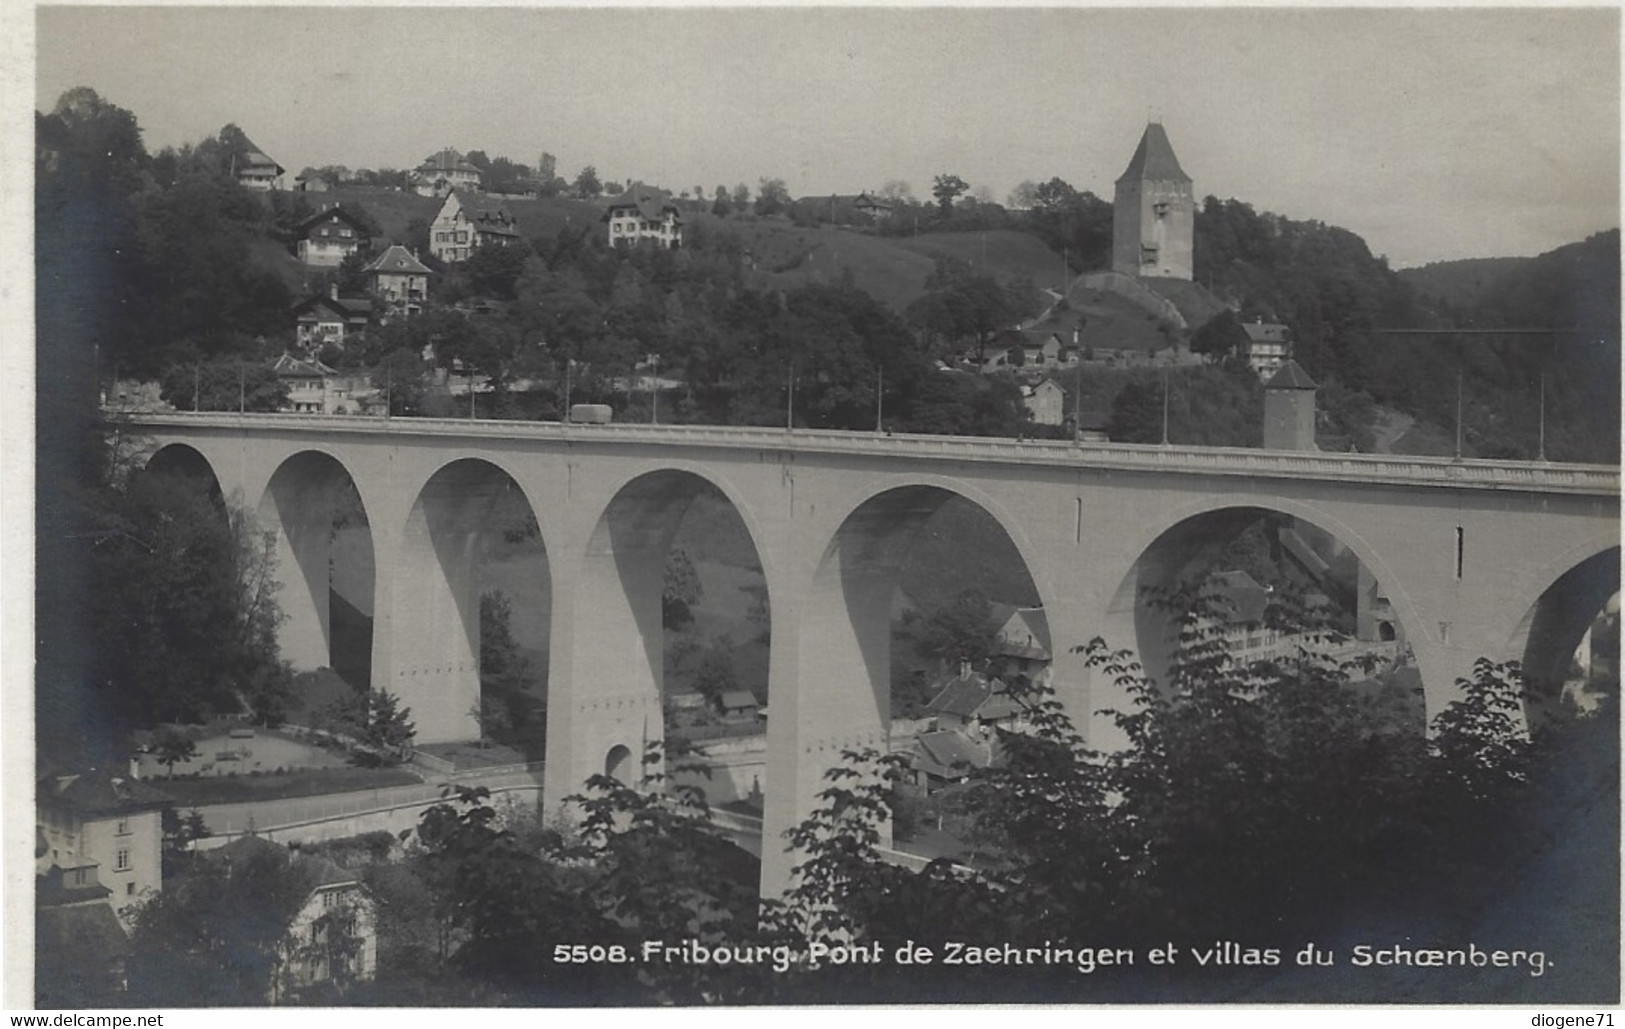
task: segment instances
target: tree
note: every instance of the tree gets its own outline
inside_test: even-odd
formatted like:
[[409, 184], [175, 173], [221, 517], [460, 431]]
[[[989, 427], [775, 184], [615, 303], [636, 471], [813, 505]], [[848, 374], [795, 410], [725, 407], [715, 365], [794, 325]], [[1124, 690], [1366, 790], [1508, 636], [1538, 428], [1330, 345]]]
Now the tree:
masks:
[[590, 198], [597, 197], [602, 191], [602, 185], [598, 177], [595, 167], [587, 164], [580, 172], [575, 181], [575, 188], [583, 196]]
[[783, 179], [763, 177], [759, 179], [755, 207], [755, 214], [765, 217], [786, 211], [790, 203], [790, 195]]
[[1112, 402], [1107, 427], [1108, 434], [1113, 442], [1156, 443], [1162, 439], [1163, 411], [1163, 389], [1160, 383], [1145, 381], [1133, 381], [1124, 385]]
[[196, 742], [183, 731], [169, 727], [160, 730], [153, 743], [154, 758], [172, 775], [174, 766], [197, 756]]
[[693, 679], [693, 686], [713, 708], [720, 709], [723, 695], [740, 688], [732, 656], [734, 647], [732, 639], [725, 633], [711, 638], [697, 664]]
[[200, 720], [213, 712], [234, 711], [257, 676], [281, 671], [275, 633], [282, 616], [276, 604], [274, 539], [257, 531], [245, 514], [222, 503], [205, 485], [180, 474], [146, 471], [132, 474], [122, 489], [108, 489], [93, 496], [92, 534], [81, 542], [89, 551], [90, 583], [86, 628], [98, 640], [89, 681], [97, 685], [103, 704], [131, 725]]
[[943, 217], [950, 217], [955, 200], [969, 189], [969, 185], [959, 176], [952, 174], [942, 174], [934, 177], [932, 192], [937, 201]]
[[351, 754], [352, 763], [366, 767], [394, 766], [409, 758], [416, 725], [410, 720], [410, 708], [401, 706], [395, 695], [381, 689], [374, 689], [358, 693], [341, 707], [339, 714], [341, 724], [362, 745]]
[[703, 586], [693, 563], [684, 549], [670, 550], [665, 564], [662, 597], [662, 614], [663, 624], [667, 629], [678, 630], [685, 628], [693, 622], [693, 607], [703, 598]]
[[715, 191], [711, 212], [718, 217], [727, 217], [733, 210], [733, 204], [730, 198], [728, 188], [724, 185], [718, 185]]
[[1191, 337], [1190, 350], [1202, 354], [1215, 363], [1241, 350], [1248, 343], [1248, 336], [1233, 310], [1226, 308], [1205, 322]]
[[950, 668], [964, 664], [974, 668], [983, 666], [992, 653], [998, 627], [990, 621], [990, 601], [979, 589], [964, 590], [948, 604], [932, 610], [921, 619], [916, 633], [917, 645], [921, 652], [935, 656]]

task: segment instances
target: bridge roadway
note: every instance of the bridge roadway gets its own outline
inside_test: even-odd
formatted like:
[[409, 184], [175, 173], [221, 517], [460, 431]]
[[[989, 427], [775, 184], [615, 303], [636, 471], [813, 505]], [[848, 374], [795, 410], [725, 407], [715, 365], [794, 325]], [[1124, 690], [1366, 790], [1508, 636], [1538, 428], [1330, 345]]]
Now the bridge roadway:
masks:
[[[682, 516], [700, 493], [717, 491], [733, 506], [755, 546], [771, 605], [765, 831], [775, 839], [813, 807], [823, 771], [847, 748], [884, 745], [890, 679], [889, 615], [899, 573], [917, 531], [952, 496], [985, 509], [1014, 545], [1044, 606], [1053, 642], [1052, 684], [1092, 746], [1109, 749], [1124, 742], [1107, 710], [1131, 703], [1121, 687], [1089, 669], [1074, 649], [1095, 636], [1138, 650], [1153, 673], [1165, 662], [1167, 621], [1142, 602], [1143, 591], [1188, 574], [1205, 546], [1272, 512], [1354, 554], [1417, 661], [1430, 714], [1448, 702], [1477, 657], [1518, 658], [1543, 677], [1560, 676], [1562, 664], [1619, 579], [1619, 467], [1188, 447], [1000, 440], [775, 429], [196, 413], [122, 414], [123, 427], [155, 463], [209, 475], [277, 537], [283, 652], [299, 669], [331, 664], [329, 592], [333, 515], [351, 487], [365, 510], [374, 558], [372, 678], [411, 707], [424, 742], [471, 737], [478, 692], [478, 543], [497, 501], [518, 489], [534, 515], [547, 557], [538, 571], [551, 593], [546, 803], [553, 807], [591, 774], [617, 767], [662, 733], [663, 641], [660, 598], [665, 555]], [[763, 890], [777, 893], [789, 879], [786, 857], [766, 855]]]

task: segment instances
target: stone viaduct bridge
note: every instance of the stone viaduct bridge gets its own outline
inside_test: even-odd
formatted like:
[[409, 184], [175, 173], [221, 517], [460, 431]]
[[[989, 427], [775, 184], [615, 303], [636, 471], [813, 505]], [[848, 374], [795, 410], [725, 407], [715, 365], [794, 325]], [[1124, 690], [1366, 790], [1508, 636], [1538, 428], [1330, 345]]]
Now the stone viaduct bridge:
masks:
[[[1024, 561], [1046, 611], [1055, 653], [1051, 681], [1093, 747], [1120, 746], [1114, 723], [1098, 712], [1128, 701], [1070, 650], [1097, 635], [1153, 656], [1158, 635], [1139, 600], [1140, 588], [1179, 574], [1199, 544], [1273, 511], [1334, 535], [1377, 580], [1414, 652], [1430, 715], [1447, 703], [1476, 658], [1515, 659], [1555, 676], [1619, 581], [1619, 468], [1611, 467], [1206, 448], [1026, 442], [799, 430], [266, 415], [164, 413], [125, 416], [152, 462], [212, 475], [225, 496], [248, 508], [278, 540], [283, 653], [299, 669], [331, 664], [329, 567], [334, 505], [352, 486], [364, 508], [375, 557], [371, 681], [410, 705], [423, 742], [472, 738], [479, 686], [478, 545], [497, 495], [521, 491], [541, 532], [551, 599], [545, 802], [555, 806], [593, 773], [624, 769], [662, 729], [662, 585], [666, 552], [686, 508], [703, 492], [718, 490], [736, 510], [757, 550], [770, 604], [768, 759], [764, 840], [776, 839], [814, 806], [822, 774], [847, 748], [886, 742], [892, 598], [915, 532], [951, 496], [975, 502], [1001, 526]], [[789, 856], [765, 846], [763, 894], [781, 892], [789, 878]]]

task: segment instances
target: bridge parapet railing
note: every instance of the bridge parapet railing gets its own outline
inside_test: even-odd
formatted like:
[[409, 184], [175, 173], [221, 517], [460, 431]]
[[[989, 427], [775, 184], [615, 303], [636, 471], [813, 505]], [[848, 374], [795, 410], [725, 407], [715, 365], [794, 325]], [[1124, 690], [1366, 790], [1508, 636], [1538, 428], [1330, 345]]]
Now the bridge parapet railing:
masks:
[[1049, 466], [1086, 469], [1349, 480], [1382, 483], [1517, 489], [1619, 496], [1619, 466], [1369, 454], [1344, 454], [1170, 445], [1024, 440], [783, 428], [639, 424], [588, 425], [572, 423], [315, 415], [172, 412], [122, 414], [128, 427], [153, 430], [190, 428], [255, 432], [303, 431], [405, 437], [433, 436], [496, 440], [533, 440], [585, 445], [639, 444], [776, 451], [788, 454], [835, 454]]

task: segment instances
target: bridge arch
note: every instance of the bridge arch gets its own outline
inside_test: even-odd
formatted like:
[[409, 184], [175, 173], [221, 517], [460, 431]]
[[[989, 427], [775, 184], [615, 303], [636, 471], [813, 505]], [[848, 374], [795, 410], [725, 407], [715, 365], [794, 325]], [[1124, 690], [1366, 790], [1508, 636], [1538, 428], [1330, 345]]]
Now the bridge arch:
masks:
[[223, 488], [214, 467], [203, 453], [190, 445], [182, 443], [170, 443], [161, 446], [147, 457], [143, 469], [146, 474], [175, 475], [206, 484], [210, 496], [219, 503], [224, 504]]
[[523, 701], [524, 696], [481, 698], [482, 597], [493, 584], [501, 585], [511, 615], [532, 641], [548, 642], [552, 579], [545, 534], [533, 499], [515, 477], [492, 460], [462, 457], [439, 466], [423, 483], [411, 501], [392, 556], [387, 599], [393, 645], [387, 673], [374, 682], [398, 696], [413, 710], [419, 742], [427, 744], [481, 739], [482, 728], [498, 722], [497, 700]]
[[[1253, 526], [1262, 526], [1272, 560], [1292, 560], [1349, 618], [1343, 627], [1358, 643], [1387, 662], [1407, 662], [1414, 647], [1427, 647], [1422, 619], [1403, 581], [1371, 542], [1342, 520], [1313, 505], [1266, 494], [1226, 495], [1186, 503], [1145, 530], [1126, 551], [1132, 562], [1120, 578], [1108, 606], [1110, 626], [1136, 650], [1149, 677], [1164, 680], [1171, 656], [1171, 613], [1147, 603], [1146, 591], [1196, 585], [1196, 580], [1220, 569], [1216, 563], [1218, 544], [1232, 542]], [[1126, 644], [1108, 636], [1108, 643], [1115, 648]]]
[[[681, 674], [667, 652], [667, 605], [662, 603], [668, 558], [679, 544], [701, 546], [718, 537], [732, 540], [743, 560], [761, 570], [764, 614], [771, 633], [774, 567], [763, 547], [754, 512], [722, 477], [671, 462], [637, 468], [618, 478], [602, 508], [584, 528], [585, 541], [570, 576], [571, 599], [559, 630], [569, 638], [559, 682], [569, 684], [567, 696], [555, 690], [550, 699], [549, 762], [564, 753], [576, 755], [569, 763], [569, 785], [576, 790], [587, 777], [603, 770], [604, 755], [623, 747], [633, 755], [643, 754], [648, 741], [665, 738], [669, 730], [666, 700], [670, 675]], [[737, 688], [751, 691], [759, 703], [767, 700], [767, 680], [740, 676]], [[717, 651], [732, 660], [717, 639], [697, 641]]]
[[884, 750], [891, 720], [893, 602], [912, 550], [928, 522], [954, 500], [964, 501], [989, 517], [1010, 544], [1041, 606], [1050, 594], [1019, 522], [993, 498], [948, 477], [912, 477], [901, 485], [894, 480], [866, 490], [847, 504], [818, 559], [809, 586], [802, 594], [796, 657], [798, 695], [796, 710], [801, 738], [811, 742], [813, 760], [802, 762], [799, 787], [809, 798], [816, 793], [818, 777], [841, 760], [842, 749], [868, 745]]
[[1619, 592], [1621, 548], [1617, 537], [1600, 538], [1571, 551], [1533, 580], [1541, 591], [1511, 633], [1501, 659], [1521, 662], [1533, 705], [1538, 708], [1556, 699], [1568, 676], [1570, 660], [1596, 618]]
[[[280, 589], [278, 599], [286, 621], [278, 635], [283, 656], [300, 672], [330, 666], [360, 684], [368, 681], [371, 644], [370, 618], [374, 603], [375, 570], [373, 540], [366, 506], [356, 480], [340, 460], [324, 450], [308, 449], [290, 454], [276, 466], [255, 509], [260, 529], [274, 533]], [[335, 626], [333, 596], [341, 596], [354, 611]], [[348, 646], [335, 646], [335, 627], [342, 637], [351, 637]], [[350, 652], [368, 656], [351, 662]]]

